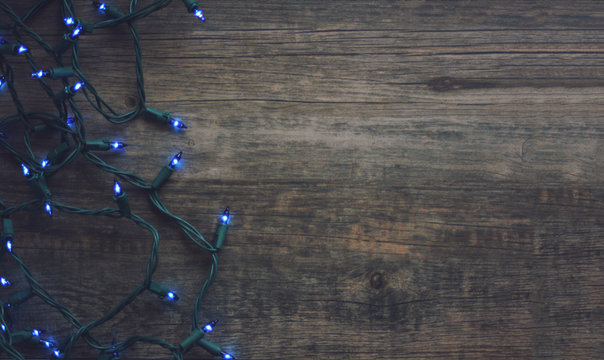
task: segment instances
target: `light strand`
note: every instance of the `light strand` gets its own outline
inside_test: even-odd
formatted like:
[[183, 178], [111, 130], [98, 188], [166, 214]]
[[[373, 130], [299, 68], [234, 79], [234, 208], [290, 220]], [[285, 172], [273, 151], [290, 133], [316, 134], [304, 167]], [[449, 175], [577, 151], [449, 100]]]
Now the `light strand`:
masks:
[[[158, 0], [137, 7], [137, 1], [132, 1], [127, 13], [105, 2], [93, 1], [102, 19], [95, 23], [75, 16], [75, 1], [63, 0], [61, 21], [67, 30], [54, 48], [25, 24], [43, 9], [44, 0], [20, 17], [5, 1], [0, 0], [0, 9], [13, 23], [0, 26], [13, 32], [14, 42], [0, 42], [0, 87], [6, 86], [18, 112], [0, 118], [0, 147], [13, 156], [32, 192], [33, 199], [10, 207], [0, 198], [0, 216], [3, 222], [0, 237], [0, 254], [6, 254], [15, 261], [23, 273], [29, 286], [0, 303], [0, 349], [15, 359], [25, 359], [13, 345], [19, 342], [37, 344], [47, 349], [56, 358], [69, 359], [73, 347], [80, 339], [99, 352], [99, 358], [113, 359], [126, 349], [139, 342], [159, 346], [170, 352], [174, 360], [179, 360], [195, 345], [214, 355], [229, 359], [234, 358], [217, 345], [204, 339], [205, 334], [212, 332], [218, 320], [213, 320], [200, 327], [198, 318], [201, 311], [202, 299], [216, 278], [218, 262], [218, 250], [223, 246], [229, 224], [230, 214], [228, 207], [218, 219], [214, 242], [207, 241], [196, 228], [167, 209], [160, 200], [158, 191], [181, 164], [183, 153], [179, 152], [171, 158], [151, 184], [137, 175], [112, 166], [96, 155], [94, 151], [121, 150], [128, 145], [116, 140], [90, 140], [86, 138], [84, 117], [73, 99], [79, 91], [98, 113], [112, 123], [125, 123], [142, 115], [177, 129], [188, 128], [181, 119], [147, 106], [142, 69], [142, 52], [134, 22], [168, 5], [172, 0]], [[49, 216], [72, 214], [127, 219], [150, 233], [153, 241], [144, 279], [120, 303], [96, 320], [84, 324], [38, 282], [17, 253], [23, 239], [16, 242], [11, 215], [21, 211], [31, 210], [42, 207]], [[147, 192], [150, 203], [179, 228], [188, 239], [210, 254], [210, 272], [195, 300], [192, 323], [193, 330], [188, 338], [175, 345], [160, 339], [138, 335], [105, 345], [91, 334], [91, 330], [112, 319], [139, 296], [149, 291], [169, 303], [177, 303], [181, 296], [170, 286], [157, 282], [153, 277], [159, 261], [159, 234], [153, 226], [131, 210], [124, 186], [119, 181]], [[122, 114], [118, 113], [104, 100], [80, 69], [78, 41], [88, 41], [80, 36], [98, 29], [115, 26], [126, 22], [133, 38], [136, 61], [136, 81], [139, 103], [136, 109]], [[79, 154], [100, 169], [114, 175], [113, 198], [119, 208], [85, 209], [54, 201], [46, 179], [58, 171], [63, 171]], [[70, 323], [73, 329], [60, 342], [37, 328], [27, 330], [13, 329], [11, 319], [19, 305], [36, 296], [57, 311]], [[24, 56], [31, 68], [29, 73], [55, 103], [56, 112], [27, 112], [20, 100], [14, 83], [13, 68], [6, 56]], [[34, 155], [31, 134], [46, 131], [60, 132], [62, 142], [39, 159]], [[37, 45], [56, 60], [56, 66], [41, 68], [37, 63], [26, 42]], [[187, 10], [204, 22], [206, 16], [195, 1], [184, 0]], [[17, 151], [8, 141], [23, 137], [24, 152]], [[72, 66], [64, 66], [60, 57], [71, 49]], [[63, 79], [60, 92], [54, 92], [48, 80]], [[0, 286], [4, 287], [14, 285], [9, 279], [0, 276]], [[25, 131], [22, 137], [14, 133], [17, 124], [22, 124]]]

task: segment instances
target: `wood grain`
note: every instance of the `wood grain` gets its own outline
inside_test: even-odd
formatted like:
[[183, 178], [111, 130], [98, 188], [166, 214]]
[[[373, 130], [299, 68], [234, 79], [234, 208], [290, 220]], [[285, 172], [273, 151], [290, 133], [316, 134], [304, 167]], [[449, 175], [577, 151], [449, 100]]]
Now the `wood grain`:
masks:
[[[212, 235], [216, 214], [227, 204], [233, 211], [233, 221], [221, 259], [219, 275], [206, 300], [201, 318], [222, 320], [211, 338], [241, 359], [589, 359], [604, 358], [603, 184], [604, 176], [604, 64], [604, 3], [588, 1], [446, 1], [224, 1], [202, 4], [208, 20], [205, 25], [187, 17], [180, 1], [138, 23], [143, 49], [148, 104], [180, 115], [190, 127], [185, 133], [169, 133], [141, 118], [123, 126], [108, 125], [79, 97], [88, 116], [89, 137], [117, 136], [131, 145], [125, 155], [102, 155], [107, 161], [151, 179], [176, 150], [185, 151], [183, 166], [160, 192], [168, 207]], [[49, 221], [40, 212], [15, 214], [16, 249], [51, 293], [87, 322], [103, 314], [141, 280], [150, 245], [150, 237], [128, 222], [59, 214]], [[147, 205], [144, 194], [127, 187], [133, 211], [159, 225], [162, 244], [158, 280], [177, 285], [184, 300], [172, 308], [146, 295], [94, 334], [109, 342], [112, 328], [120, 339], [140, 332], [178, 343], [188, 334], [193, 300], [207, 271], [209, 260]], [[106, 100], [122, 111], [135, 106], [134, 59], [126, 26], [93, 32], [80, 40], [82, 69]], [[55, 200], [95, 208], [110, 206], [112, 178], [80, 159], [50, 180]], [[17, 310], [18, 326], [39, 326], [54, 334], [68, 334], [68, 323], [35, 300]], [[32, 197], [12, 158], [0, 152], [3, 182], [0, 197], [12, 204]], [[23, 62], [18, 89], [29, 109], [48, 109]], [[169, 354], [139, 345], [123, 355], [125, 359], [166, 359]], [[36, 16], [31, 25], [46, 38], [59, 38], [59, 25]], [[20, 281], [16, 264], [2, 258], [0, 272]], [[97, 355], [78, 345], [73, 359], [90, 359]], [[3, 114], [15, 111], [6, 93], [0, 99]], [[212, 359], [198, 348], [185, 358]], [[82, 5], [81, 17], [98, 19], [91, 9]], [[46, 358], [44, 353], [24, 348], [30, 358]], [[2, 290], [2, 299], [17, 290]], [[59, 17], [53, 4], [46, 11]]]

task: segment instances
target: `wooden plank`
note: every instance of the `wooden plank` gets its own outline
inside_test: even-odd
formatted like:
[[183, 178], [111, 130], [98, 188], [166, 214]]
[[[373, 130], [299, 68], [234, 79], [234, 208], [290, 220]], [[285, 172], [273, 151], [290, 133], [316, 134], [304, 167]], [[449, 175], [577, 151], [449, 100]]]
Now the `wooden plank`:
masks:
[[[241, 359], [487, 359], [552, 358], [592, 359], [604, 357], [603, 228], [604, 84], [604, 4], [590, 1], [511, 2], [358, 1], [225, 1], [203, 4], [208, 20], [204, 25], [186, 16], [180, 1], [138, 23], [143, 49], [148, 104], [182, 117], [190, 129], [174, 134], [141, 118], [122, 126], [109, 125], [80, 97], [90, 138], [115, 136], [131, 145], [123, 155], [102, 155], [109, 163], [136, 172], [150, 182], [175, 151], [184, 150], [183, 165], [160, 192], [168, 207], [212, 237], [216, 216], [226, 204], [233, 209], [232, 227], [221, 255], [219, 274], [204, 303], [202, 319], [222, 319], [211, 338]], [[47, 220], [40, 209], [15, 215], [16, 248], [39, 280], [86, 323], [110, 309], [142, 279], [151, 237], [129, 222], [62, 214]], [[127, 186], [132, 210], [156, 224], [161, 238], [159, 280], [178, 286], [183, 301], [170, 307], [148, 293], [93, 333], [108, 342], [114, 329], [119, 339], [140, 333], [178, 343], [189, 333], [193, 300], [208, 271], [209, 259], [148, 206], [144, 193]], [[136, 106], [134, 59], [126, 26], [82, 36], [80, 53], [83, 70], [107, 101], [123, 112]], [[96, 208], [111, 206], [112, 177], [80, 159], [48, 181], [56, 201]], [[35, 300], [14, 311], [17, 327], [39, 326], [60, 337], [73, 329], [61, 316]], [[11, 157], [0, 151], [3, 184], [0, 197], [12, 205], [33, 197]], [[40, 89], [32, 85], [25, 62], [11, 58], [18, 70], [18, 90], [29, 110], [49, 109]], [[165, 359], [169, 355], [155, 347], [135, 346], [123, 358]], [[45, 37], [57, 38], [62, 30], [58, 23], [36, 17], [31, 25]], [[2, 258], [0, 272], [18, 283], [24, 281], [13, 261]], [[72, 358], [89, 359], [97, 354], [80, 342]], [[15, 111], [5, 90], [0, 97], [2, 113]], [[195, 348], [184, 358], [211, 359], [209, 354]], [[47, 358], [44, 352], [22, 347], [28, 358]], [[44, 155], [49, 140], [42, 135], [35, 154]], [[84, 5], [79, 12], [86, 20], [100, 18]], [[0, 300], [12, 294], [15, 290], [0, 290]], [[55, 3], [46, 10], [58, 16]]]

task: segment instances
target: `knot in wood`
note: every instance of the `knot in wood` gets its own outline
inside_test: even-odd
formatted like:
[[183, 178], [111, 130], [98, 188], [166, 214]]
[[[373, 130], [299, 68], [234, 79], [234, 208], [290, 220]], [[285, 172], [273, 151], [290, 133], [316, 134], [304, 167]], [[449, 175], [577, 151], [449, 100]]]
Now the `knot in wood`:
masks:
[[370, 283], [371, 287], [378, 290], [383, 288], [386, 284], [386, 282], [383, 274], [379, 272], [375, 272], [371, 275], [370, 279]]

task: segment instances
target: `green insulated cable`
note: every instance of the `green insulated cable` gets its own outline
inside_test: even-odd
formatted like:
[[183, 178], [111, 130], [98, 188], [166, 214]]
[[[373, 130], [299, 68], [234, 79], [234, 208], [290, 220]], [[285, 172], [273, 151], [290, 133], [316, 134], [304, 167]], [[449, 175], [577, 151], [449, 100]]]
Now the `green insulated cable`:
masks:
[[[201, 325], [199, 321], [202, 300], [217, 276], [219, 251], [224, 245], [231, 215], [228, 207], [218, 219], [214, 241], [210, 242], [190, 223], [171, 212], [161, 201], [158, 192], [179, 166], [184, 153], [175, 154], [168, 164], [160, 168], [154, 180], [149, 183], [140, 176], [107, 163], [101, 156], [102, 152], [121, 152], [128, 144], [112, 139], [87, 139], [85, 117], [74, 100], [77, 96], [84, 97], [96, 112], [110, 123], [121, 124], [143, 117], [161, 123], [178, 131], [188, 129], [182, 120], [174, 117], [168, 112], [147, 106], [145, 95], [141, 44], [135, 23], [170, 4], [173, 0], [158, 0], [139, 4], [139, 0], [130, 0], [127, 7], [122, 8], [114, 1], [110, 4], [100, 1], [91, 1], [91, 5], [98, 11], [98, 19], [83, 19], [77, 16], [75, 0], [61, 0], [61, 21], [65, 30], [61, 37], [45, 39], [30, 27], [32, 21], [38, 19], [52, 0], [41, 0], [22, 15], [17, 14], [6, 1], [0, 0], [0, 11], [8, 21], [0, 23], [0, 29], [11, 35], [0, 41], [0, 87], [5, 87], [16, 109], [15, 113], [3, 115], [0, 119], [0, 147], [14, 159], [13, 166], [3, 166], [4, 171], [22, 172], [25, 182], [31, 187], [31, 200], [12, 205], [0, 198], [0, 217], [2, 221], [0, 236], [0, 261], [12, 260], [27, 280], [23, 290], [8, 298], [0, 298], [0, 352], [6, 353], [11, 359], [26, 359], [17, 349], [25, 344], [46, 349], [51, 357], [69, 359], [74, 345], [83, 341], [99, 359], [119, 359], [122, 352], [140, 342], [159, 347], [170, 353], [173, 360], [184, 359], [185, 354], [194, 347], [200, 347], [213, 355], [228, 359], [235, 359], [219, 346], [205, 339], [205, 335], [213, 331], [217, 319]], [[117, 222], [130, 221], [149, 234], [151, 251], [146, 263], [144, 276], [125, 298], [102, 316], [89, 322], [83, 322], [49, 292], [33, 275], [18, 253], [25, 240], [15, 233], [12, 215], [24, 211], [38, 211], [43, 208], [49, 217], [61, 214], [88, 216], [105, 216]], [[197, 295], [192, 313], [190, 334], [177, 345], [161, 339], [140, 335], [105, 343], [94, 337], [92, 331], [113, 318], [143, 293], [155, 294], [160, 301], [177, 302], [180, 296], [174, 289], [154, 277], [159, 261], [159, 233], [153, 225], [132, 211], [126, 193], [127, 185], [144, 191], [151, 204], [168, 219], [203, 252], [210, 254], [209, 273]], [[86, 34], [116, 25], [127, 24], [133, 45], [138, 103], [135, 109], [121, 114], [109, 105], [81, 70], [79, 41], [87, 41]], [[114, 175], [113, 196], [116, 206], [111, 208], [85, 209], [57, 201], [47, 180], [59, 171], [70, 171], [68, 165], [80, 156], [93, 164], [101, 171]], [[70, 333], [50, 334], [39, 328], [16, 328], [14, 318], [19, 314], [12, 311], [31, 298], [38, 298], [68, 321], [71, 327]], [[13, 62], [20, 57], [25, 59], [32, 82], [37, 82], [51, 101], [52, 107], [44, 112], [26, 110], [15, 87]], [[40, 158], [33, 152], [35, 138], [58, 135], [60, 140]], [[205, 22], [205, 15], [195, 0], [183, 0], [184, 6], [183, 13], [190, 13]], [[53, 59], [54, 65], [41, 68], [32, 49], [34, 45]], [[0, 287], [10, 287], [12, 282], [0, 274]], [[71, 57], [71, 65], [64, 61]]]

